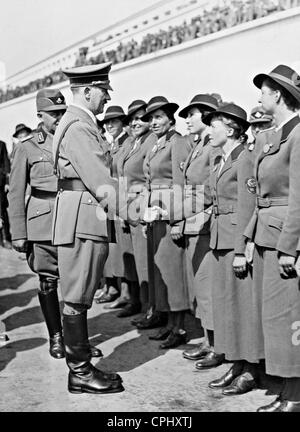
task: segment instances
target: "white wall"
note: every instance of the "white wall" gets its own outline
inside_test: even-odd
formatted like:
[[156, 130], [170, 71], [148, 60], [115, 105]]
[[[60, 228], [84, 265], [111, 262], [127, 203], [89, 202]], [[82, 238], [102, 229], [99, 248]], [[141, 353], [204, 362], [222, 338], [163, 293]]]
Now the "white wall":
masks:
[[[134, 99], [141, 98], [147, 100], [156, 95], [163, 95], [182, 106], [187, 104], [194, 95], [198, 93], [216, 92], [221, 94], [225, 100], [237, 102], [248, 111], [258, 103], [259, 91], [252, 83], [253, 76], [261, 72], [269, 72], [277, 65], [281, 63], [294, 66], [300, 74], [300, 7], [274, 15], [196, 40], [156, 53], [115, 66], [112, 73], [111, 83], [114, 90], [111, 94], [113, 104], [121, 104], [126, 111], [128, 104]], [[27, 95], [0, 105], [0, 139], [9, 143], [16, 124], [23, 122], [34, 128], [38, 121], [35, 112], [35, 95]], [[66, 83], [59, 86], [70, 103], [70, 93]], [[181, 132], [185, 131], [184, 123], [180, 118], [177, 127]]]

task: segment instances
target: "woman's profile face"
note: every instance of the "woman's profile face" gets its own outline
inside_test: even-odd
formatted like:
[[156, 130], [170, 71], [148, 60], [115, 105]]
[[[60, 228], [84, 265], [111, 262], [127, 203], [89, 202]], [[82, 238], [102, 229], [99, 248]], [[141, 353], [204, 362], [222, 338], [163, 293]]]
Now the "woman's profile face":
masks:
[[186, 120], [187, 127], [189, 132], [193, 134], [198, 134], [202, 132], [205, 128], [206, 126], [202, 121], [202, 114], [198, 107], [192, 107], [188, 112], [187, 116], [185, 120]]
[[259, 101], [260, 104], [261, 102], [262, 107], [268, 115], [269, 114], [273, 114], [277, 104], [277, 92], [268, 87], [265, 82], [264, 82], [261, 88], [261, 95]]
[[114, 139], [118, 137], [121, 133], [123, 129], [123, 123], [120, 119], [116, 118], [108, 120], [105, 124], [106, 128], [109, 133]]
[[210, 129], [210, 142], [209, 142], [212, 147], [223, 147], [227, 141], [228, 139], [228, 128], [225, 124], [221, 119], [213, 118], [211, 122]]
[[167, 115], [162, 109], [159, 109], [155, 111], [149, 116], [149, 122], [151, 130], [158, 136], [158, 138], [162, 136], [170, 129], [172, 125], [171, 121]]

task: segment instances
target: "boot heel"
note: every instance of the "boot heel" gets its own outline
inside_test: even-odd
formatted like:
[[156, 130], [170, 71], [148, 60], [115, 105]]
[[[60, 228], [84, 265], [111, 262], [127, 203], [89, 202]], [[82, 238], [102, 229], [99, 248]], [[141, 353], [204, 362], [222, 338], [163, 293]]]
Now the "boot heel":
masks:
[[72, 387], [73, 388], [69, 387], [68, 386], [68, 391], [73, 394], [80, 394], [84, 392], [82, 390], [81, 387], [76, 387], [78, 388]]

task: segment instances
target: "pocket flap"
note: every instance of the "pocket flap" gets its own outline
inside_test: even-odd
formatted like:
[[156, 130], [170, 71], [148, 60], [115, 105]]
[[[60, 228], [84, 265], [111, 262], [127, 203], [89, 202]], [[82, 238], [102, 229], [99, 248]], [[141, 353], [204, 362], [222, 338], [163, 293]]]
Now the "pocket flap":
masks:
[[268, 223], [269, 226], [276, 228], [281, 231], [283, 226], [283, 222], [279, 219], [272, 216], [269, 216]]
[[51, 212], [51, 210], [49, 202], [46, 200], [40, 201], [32, 205], [29, 205], [28, 210], [28, 220], [32, 219]]

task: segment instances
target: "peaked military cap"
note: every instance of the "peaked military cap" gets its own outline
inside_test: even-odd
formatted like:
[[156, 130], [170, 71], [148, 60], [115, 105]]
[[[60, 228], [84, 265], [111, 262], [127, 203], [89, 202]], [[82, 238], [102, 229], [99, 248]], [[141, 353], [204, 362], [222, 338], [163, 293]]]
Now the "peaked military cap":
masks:
[[108, 90], [112, 90], [110, 85], [109, 74], [111, 68], [112, 62], [109, 62], [100, 64], [84, 66], [61, 70], [70, 80], [71, 88], [86, 86], [97, 86]]
[[22, 123], [17, 125], [16, 126], [15, 131], [13, 135], [14, 138], [16, 138], [19, 133], [24, 130], [24, 131], [28, 131], [26, 132], [31, 133], [32, 131], [32, 129], [24, 124]]
[[128, 111], [125, 121], [126, 119], [126, 123], [130, 123], [129, 122], [133, 114], [137, 112], [138, 110], [142, 109], [146, 109], [147, 105], [147, 104], [145, 101], [141, 100], [134, 100], [128, 107]]
[[37, 111], [49, 111], [66, 110], [67, 106], [63, 95], [58, 89], [44, 88], [46, 89], [39, 90], [36, 96], [36, 105]]
[[101, 121], [102, 125], [103, 124], [109, 120], [112, 119], [119, 119], [122, 121], [124, 121], [126, 117], [126, 115], [124, 111], [121, 106], [110, 106], [106, 109], [104, 117]]
[[204, 116], [202, 120], [205, 124], [210, 125], [210, 123], [213, 117], [219, 115], [223, 115], [230, 118], [235, 121], [243, 127], [244, 131], [246, 131], [250, 125], [250, 124], [247, 120], [247, 114], [245, 110], [239, 106], [235, 104], [231, 103], [228, 104], [223, 106], [217, 110], [213, 112], [211, 112], [205, 116]]
[[218, 103], [217, 99], [210, 95], [204, 94], [197, 94], [191, 101], [189, 105], [188, 105], [180, 111], [178, 115], [183, 118], [186, 118], [190, 109], [194, 107], [198, 107], [200, 109], [207, 111], [214, 111], [218, 109]]
[[261, 89], [264, 80], [269, 79], [275, 82], [280, 85], [286, 90], [300, 103], [300, 77], [298, 73], [294, 70], [288, 66], [284, 65], [279, 65], [268, 74], [264, 74], [262, 73], [255, 76], [253, 80], [255, 86]]
[[249, 122], [250, 124], [261, 123], [266, 123], [271, 122], [273, 118], [272, 115], [266, 114], [262, 106], [258, 106], [254, 108], [253, 108], [251, 112]]
[[159, 109], [166, 110], [171, 113], [174, 114], [180, 106], [178, 104], [169, 102], [165, 97], [161, 96], [156, 96], [152, 98], [151, 98], [147, 105], [146, 110], [146, 114], [142, 117], [142, 121], [148, 121], [149, 117], [150, 114]]

